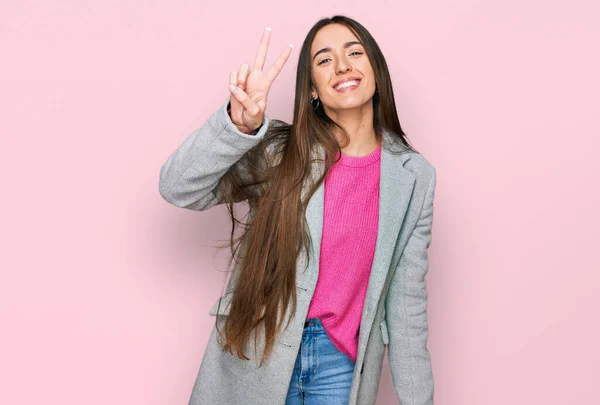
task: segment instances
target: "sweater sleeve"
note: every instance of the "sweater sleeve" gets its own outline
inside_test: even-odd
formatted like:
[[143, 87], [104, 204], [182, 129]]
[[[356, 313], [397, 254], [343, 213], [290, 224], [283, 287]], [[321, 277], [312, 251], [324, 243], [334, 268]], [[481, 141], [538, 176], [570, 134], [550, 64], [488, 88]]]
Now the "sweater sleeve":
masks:
[[386, 316], [389, 335], [388, 356], [393, 382], [399, 401], [404, 405], [433, 405], [434, 387], [430, 356], [427, 346], [428, 329], [427, 316], [427, 294], [425, 277], [429, 267], [427, 250], [431, 242], [436, 174], [434, 169], [429, 182], [420, 216], [403, 252], [391, 281], [386, 301]]
[[159, 184], [159, 192], [163, 199], [178, 207], [194, 210], [205, 210], [213, 206], [224, 202], [219, 187], [219, 181], [228, 170], [235, 170], [246, 181], [251, 182], [247, 169], [246, 153], [263, 139], [269, 125], [269, 120], [265, 114], [259, 130], [253, 135], [244, 133], [238, 130], [231, 120], [227, 111], [230, 103], [230, 95], [217, 111], [213, 113], [201, 127], [190, 134], [182, 143], [168, 158], [160, 169]]

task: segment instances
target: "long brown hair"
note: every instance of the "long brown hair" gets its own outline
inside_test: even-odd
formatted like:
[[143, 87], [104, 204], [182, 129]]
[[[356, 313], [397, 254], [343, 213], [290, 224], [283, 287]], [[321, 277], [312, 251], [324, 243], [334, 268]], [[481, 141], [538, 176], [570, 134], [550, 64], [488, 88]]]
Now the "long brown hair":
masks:
[[[230, 240], [231, 256], [229, 264], [235, 259], [236, 266], [229, 312], [223, 324], [226, 339], [223, 347], [231, 353], [234, 346], [239, 357], [248, 360], [244, 352], [252, 333], [264, 333], [265, 346], [260, 365], [271, 355], [275, 339], [283, 323], [283, 316], [289, 311], [288, 324], [296, 310], [296, 270], [297, 258], [303, 248], [308, 258], [311, 240], [306, 226], [305, 213], [308, 202], [323, 181], [335, 160], [336, 152], [341, 152], [341, 146], [332, 131], [337, 127], [347, 143], [349, 135], [325, 114], [322, 103], [315, 110], [311, 102], [311, 89], [316, 87], [312, 79], [312, 69], [310, 53], [312, 43], [318, 31], [329, 24], [342, 24], [351, 30], [363, 44], [373, 69], [376, 83], [376, 90], [372, 99], [374, 111], [374, 127], [379, 139], [382, 135], [381, 130], [393, 135], [393, 142], [414, 150], [408, 142], [400, 125], [395, 105], [391, 80], [385, 59], [378, 45], [369, 32], [355, 20], [340, 15], [319, 20], [309, 31], [300, 50], [297, 70], [293, 121], [291, 125], [279, 120], [271, 120], [267, 133], [258, 145], [248, 151], [243, 161], [245, 171], [235, 166], [226, 173], [219, 183], [220, 191], [227, 205], [232, 224]], [[245, 224], [234, 216], [233, 203], [246, 199], [251, 207]], [[311, 177], [314, 162], [324, 163], [324, 171], [316, 180]], [[317, 147], [325, 151], [325, 160], [312, 159]], [[236, 224], [242, 225], [245, 229], [239, 237], [235, 237]]]

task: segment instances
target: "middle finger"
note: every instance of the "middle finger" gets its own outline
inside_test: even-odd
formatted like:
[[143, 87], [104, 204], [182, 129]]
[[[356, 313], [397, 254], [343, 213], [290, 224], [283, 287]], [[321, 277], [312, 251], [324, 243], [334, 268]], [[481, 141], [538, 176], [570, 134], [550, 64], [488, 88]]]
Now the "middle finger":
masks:
[[262, 71], [266, 57], [267, 52], [271, 34], [271, 28], [267, 27], [263, 32], [263, 33], [254, 64], [254, 69], [257, 70]]

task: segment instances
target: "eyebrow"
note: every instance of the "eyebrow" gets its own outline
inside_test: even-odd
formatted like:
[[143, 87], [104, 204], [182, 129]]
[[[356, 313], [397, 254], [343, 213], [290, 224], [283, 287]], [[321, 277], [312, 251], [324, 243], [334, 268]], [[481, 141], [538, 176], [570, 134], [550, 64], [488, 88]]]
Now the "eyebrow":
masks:
[[[324, 48], [316, 52], [312, 59], [313, 60], [320, 54], [325, 52], [329, 52], [333, 49], [330, 47], [326, 47], [328, 48]], [[343, 48], [347, 48], [353, 45], [357, 44], [362, 46], [362, 43], [358, 41], [350, 41], [345, 43], [344, 42]]]

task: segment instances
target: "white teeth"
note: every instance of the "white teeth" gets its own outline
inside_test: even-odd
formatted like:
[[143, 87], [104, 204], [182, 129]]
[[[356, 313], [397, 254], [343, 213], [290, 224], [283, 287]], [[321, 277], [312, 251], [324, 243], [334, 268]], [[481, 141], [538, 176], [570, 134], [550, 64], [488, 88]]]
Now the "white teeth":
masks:
[[352, 81], [347, 81], [342, 83], [339, 85], [334, 88], [336, 89], [340, 89], [356, 85], [358, 84], [358, 81], [354, 80], [350, 80]]

